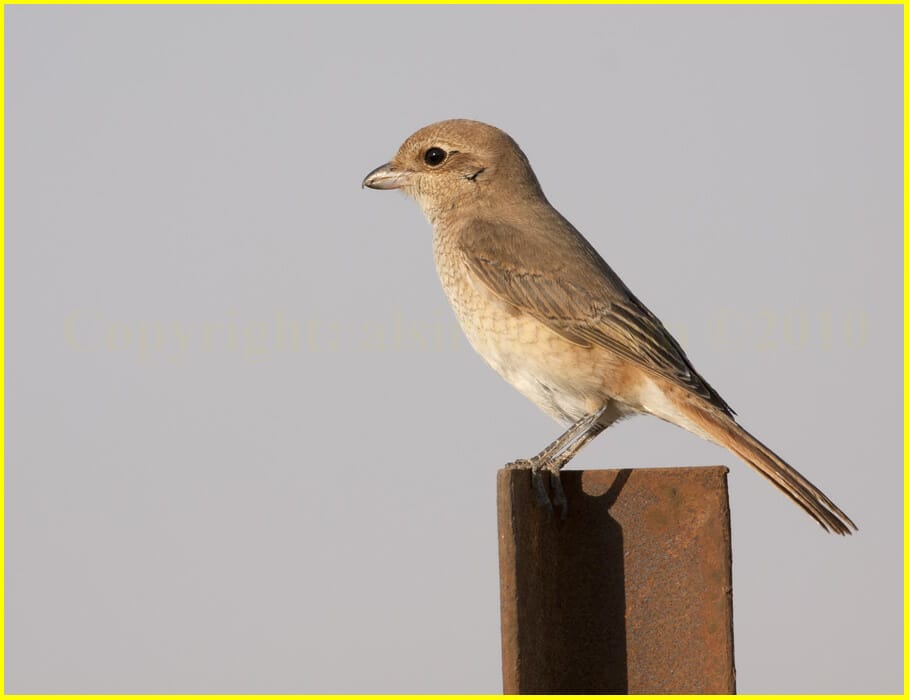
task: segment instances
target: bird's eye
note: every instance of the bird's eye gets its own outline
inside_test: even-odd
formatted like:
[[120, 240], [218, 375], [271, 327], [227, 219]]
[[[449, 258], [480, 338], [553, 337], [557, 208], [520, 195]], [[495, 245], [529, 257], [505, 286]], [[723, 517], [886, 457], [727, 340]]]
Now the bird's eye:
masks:
[[441, 164], [446, 159], [447, 154], [443, 149], [436, 147], [430, 147], [424, 154], [424, 162], [431, 167], [435, 167]]

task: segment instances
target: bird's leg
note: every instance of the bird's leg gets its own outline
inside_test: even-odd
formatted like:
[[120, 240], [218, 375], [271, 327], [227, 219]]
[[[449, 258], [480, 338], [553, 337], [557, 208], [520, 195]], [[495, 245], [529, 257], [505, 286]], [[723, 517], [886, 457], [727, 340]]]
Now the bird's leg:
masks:
[[605, 426], [598, 426], [597, 422], [607, 410], [608, 403], [597, 411], [582, 417], [569, 427], [566, 431], [534, 457], [528, 460], [524, 459], [509, 463], [505, 468], [516, 469], [531, 469], [534, 489], [540, 504], [552, 510], [553, 502], [549, 497], [542, 480], [542, 472], [544, 468], [550, 472], [554, 495], [554, 503], [560, 507], [563, 519], [567, 513], [567, 503], [560, 479], [559, 470], [585, 445], [603, 430]]
[[530, 469], [536, 472], [540, 471], [543, 465], [581, 436], [595, 423], [603, 412], [599, 411], [595, 413], [584, 416], [574, 423], [561, 435], [535, 456], [529, 459], [518, 459], [506, 465], [505, 469]]
[[565, 448], [562, 452], [552, 456], [549, 461], [542, 466], [548, 471], [555, 473], [559, 471], [587, 444], [601, 433], [607, 426], [600, 424], [594, 424], [574, 442]]
[[550, 472], [550, 480], [553, 491], [552, 505], [560, 507], [562, 520], [567, 516], [567, 502], [561, 482], [560, 475], [560, 470], [588, 443], [601, 433], [607, 427], [600, 424], [594, 424], [590, 429], [579, 437], [576, 441], [546, 463], [545, 469]]

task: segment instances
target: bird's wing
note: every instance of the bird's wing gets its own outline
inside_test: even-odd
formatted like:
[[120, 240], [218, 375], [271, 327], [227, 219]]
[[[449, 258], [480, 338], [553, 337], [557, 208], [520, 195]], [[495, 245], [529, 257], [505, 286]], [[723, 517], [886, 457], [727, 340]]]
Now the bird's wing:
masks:
[[[474, 277], [505, 302], [532, 316], [569, 341], [583, 347], [600, 346], [695, 393], [730, 415], [735, 413], [711, 386], [694, 369], [681, 347], [659, 320], [627, 288], [584, 238], [572, 228], [570, 240], [551, 241], [540, 254], [528, 256], [528, 247], [540, 246], [541, 241], [512, 227], [475, 221], [465, 235], [460, 236], [459, 248], [467, 267]], [[571, 275], [564, 268], [562, 253], [571, 252]], [[534, 269], [527, 264], [528, 259], [534, 260], [540, 269]], [[579, 264], [585, 274], [577, 274]], [[566, 252], [565, 243], [571, 244]]]

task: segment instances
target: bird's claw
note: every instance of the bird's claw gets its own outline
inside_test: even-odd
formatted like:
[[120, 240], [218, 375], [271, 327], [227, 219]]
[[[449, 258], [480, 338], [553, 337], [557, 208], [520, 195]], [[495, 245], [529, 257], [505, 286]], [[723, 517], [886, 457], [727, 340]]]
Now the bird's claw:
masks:
[[553, 510], [553, 505], [548, 493], [542, 477], [542, 472], [538, 469], [534, 469], [532, 472], [532, 481], [534, 490], [538, 504], [544, 508], [551, 514]]
[[550, 508], [554, 507], [558, 507], [560, 511], [560, 516], [563, 521], [567, 518], [568, 507], [567, 499], [564, 492], [560, 476], [560, 471], [557, 469], [550, 469], [550, 482], [553, 494]]
[[[540, 463], [532, 459], [518, 459], [507, 464], [504, 469], [521, 470], [527, 469], [531, 470], [532, 482], [537, 502], [551, 514], [556, 506], [560, 511], [560, 515], [563, 520], [567, 517], [567, 501], [561, 481], [559, 469], [553, 464]], [[543, 479], [543, 471], [549, 471], [552, 496], [550, 496]]]

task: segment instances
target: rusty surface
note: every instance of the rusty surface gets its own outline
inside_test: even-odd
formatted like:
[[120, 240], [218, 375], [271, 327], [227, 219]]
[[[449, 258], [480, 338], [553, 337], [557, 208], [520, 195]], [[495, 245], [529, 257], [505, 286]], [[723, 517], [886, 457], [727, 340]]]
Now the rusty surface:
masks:
[[725, 467], [565, 471], [562, 478], [570, 509], [565, 521], [536, 504], [528, 471], [499, 471], [498, 493], [503, 669], [504, 693], [734, 693], [730, 528]]

